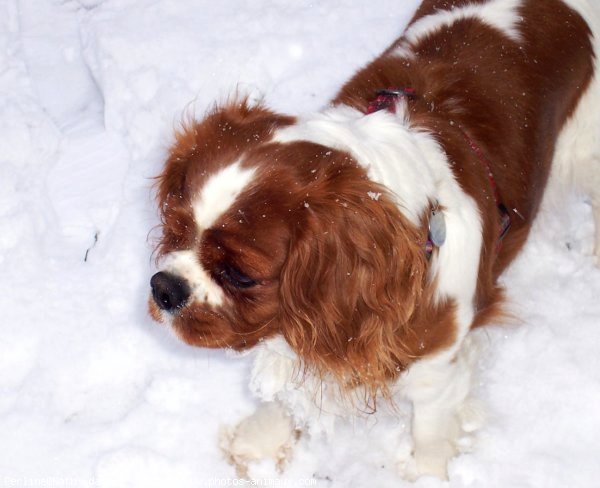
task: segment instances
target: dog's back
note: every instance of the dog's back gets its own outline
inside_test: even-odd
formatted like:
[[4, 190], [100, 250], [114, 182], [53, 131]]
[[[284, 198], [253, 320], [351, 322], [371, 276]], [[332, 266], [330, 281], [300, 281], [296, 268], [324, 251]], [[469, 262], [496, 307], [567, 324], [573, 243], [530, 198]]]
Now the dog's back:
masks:
[[[333, 103], [348, 104], [364, 111], [369, 95], [382, 87], [395, 86], [410, 87], [419, 95], [411, 104], [411, 123], [431, 128], [436, 117], [448, 118], [479, 143], [489, 162], [504, 204], [512, 215], [512, 230], [505, 238], [494, 268], [496, 278], [522, 247], [543, 197], [549, 175], [554, 174], [553, 180], [574, 184], [591, 195], [596, 221], [596, 228], [600, 230], [600, 112], [596, 109], [600, 104], [600, 85], [597, 75], [597, 59], [600, 52], [600, 5], [586, 0], [490, 0], [486, 2], [427, 0], [422, 3], [403, 35], [378, 58], [359, 72], [342, 89]], [[436, 136], [448, 150], [448, 137], [441, 131]], [[595, 254], [600, 257], [600, 231], [597, 231]]]

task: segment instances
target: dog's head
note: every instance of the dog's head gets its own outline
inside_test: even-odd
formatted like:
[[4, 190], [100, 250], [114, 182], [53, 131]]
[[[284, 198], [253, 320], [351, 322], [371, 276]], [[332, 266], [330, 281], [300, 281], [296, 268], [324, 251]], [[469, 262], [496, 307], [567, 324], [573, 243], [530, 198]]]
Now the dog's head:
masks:
[[308, 367], [333, 374], [344, 383], [375, 383], [395, 375], [413, 357], [424, 338], [414, 337], [409, 324], [424, 299], [427, 261], [423, 250], [427, 234], [426, 228], [412, 224], [400, 211], [391, 193], [368, 178], [364, 168], [346, 152], [306, 141], [278, 142], [277, 132], [295, 123], [293, 118], [276, 114], [260, 106], [250, 106], [245, 102], [236, 102], [213, 111], [202, 122], [189, 124], [177, 137], [158, 182], [157, 194], [162, 224], [162, 237], [157, 250], [160, 271], [151, 278], [150, 313], [156, 320], [170, 324], [183, 341], [200, 347], [246, 349], [267, 338], [280, 333]]

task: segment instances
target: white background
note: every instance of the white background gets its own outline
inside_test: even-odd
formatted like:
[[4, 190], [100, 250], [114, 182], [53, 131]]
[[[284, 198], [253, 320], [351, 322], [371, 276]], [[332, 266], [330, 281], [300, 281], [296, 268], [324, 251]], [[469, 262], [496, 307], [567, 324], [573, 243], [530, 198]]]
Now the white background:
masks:
[[[147, 317], [146, 306], [157, 220], [152, 193], [153, 182], [183, 112], [200, 114], [236, 89], [263, 96], [274, 109], [303, 114], [321, 108], [350, 74], [378, 53], [399, 34], [416, 7], [417, 0], [251, 0], [0, 0], [0, 486], [31, 486], [35, 480], [47, 480], [46, 486], [153, 487], [198, 487], [236, 477], [217, 449], [217, 429], [251, 412], [254, 405], [246, 389], [250, 359], [185, 347]], [[589, 257], [593, 232], [590, 207], [583, 198], [574, 197], [561, 206], [546, 208], [523, 254], [504, 278], [516, 324], [482, 330], [485, 345], [476, 395], [488, 404], [488, 421], [471, 452], [451, 462], [449, 486], [435, 479], [419, 479], [420, 487], [600, 487], [600, 272]], [[300, 486], [301, 479], [313, 479], [318, 487], [409, 486], [397, 474], [410, 451], [409, 412], [401, 407], [395, 416], [374, 424], [340, 425], [335, 442], [303, 438], [284, 477], [289, 486]], [[259, 476], [280, 477], [271, 465], [260, 465]]]

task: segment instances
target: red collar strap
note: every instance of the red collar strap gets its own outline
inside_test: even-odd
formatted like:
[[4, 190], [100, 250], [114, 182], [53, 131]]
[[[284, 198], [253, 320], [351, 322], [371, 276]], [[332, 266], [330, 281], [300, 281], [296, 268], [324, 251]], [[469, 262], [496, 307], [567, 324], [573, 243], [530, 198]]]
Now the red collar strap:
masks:
[[493, 192], [495, 202], [499, 212], [500, 218], [500, 227], [498, 239], [497, 251], [500, 251], [501, 242], [508, 232], [511, 226], [511, 217], [506, 207], [502, 201], [498, 187], [489, 161], [479, 146], [460, 128], [462, 134], [472, 151], [475, 153], [479, 160], [486, 169], [489, 182]]
[[[503, 203], [489, 161], [479, 146], [460, 127], [460, 130], [473, 153], [476, 155], [480, 162], [484, 167], [490, 183], [500, 218], [500, 228], [497, 246], [498, 253], [503, 239], [508, 232], [511, 226], [511, 217], [506, 207]], [[377, 90], [376, 94], [376, 98], [369, 103], [367, 109], [367, 114], [371, 114], [382, 110], [387, 110], [395, 114], [397, 101], [402, 98], [413, 100], [417, 99], [416, 91], [412, 88], [393, 88]], [[445, 224], [440, 220], [437, 208], [432, 211], [430, 218], [430, 225], [428, 239], [425, 248], [427, 256], [430, 257], [435, 247], [440, 247], [445, 239]], [[440, 234], [439, 230], [432, 231], [431, 222], [434, 218], [436, 223], [435, 228], [439, 229], [439, 225], [443, 226], [443, 240], [441, 241], [432, 234]]]
[[384, 110], [388, 110], [395, 113], [395, 107], [398, 99], [405, 98], [412, 100], [416, 99], [416, 93], [414, 89], [410, 88], [405, 88], [401, 89], [397, 88], [380, 89], [376, 93], [377, 95], [375, 99], [368, 103], [367, 114], [371, 114], [378, 111]]

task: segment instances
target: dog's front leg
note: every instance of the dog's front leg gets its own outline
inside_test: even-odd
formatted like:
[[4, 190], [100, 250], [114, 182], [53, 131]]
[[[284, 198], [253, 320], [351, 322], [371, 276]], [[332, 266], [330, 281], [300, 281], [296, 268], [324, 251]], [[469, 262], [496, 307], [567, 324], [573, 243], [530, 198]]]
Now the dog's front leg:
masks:
[[458, 442], [463, 432], [477, 430], [482, 420], [482, 412], [467, 400], [470, 390], [472, 371], [475, 355], [471, 340], [466, 340], [462, 350], [457, 356], [451, 357], [440, 356], [421, 360], [413, 365], [408, 372], [406, 378], [407, 395], [413, 401], [413, 420], [412, 429], [414, 444], [414, 454], [417, 472], [415, 476], [432, 475], [443, 479], [447, 478], [447, 463], [458, 451]]
[[222, 429], [221, 433], [220, 444], [227, 458], [236, 468], [238, 476], [247, 477], [249, 463], [269, 459], [273, 460], [281, 472], [296, 440], [298, 435], [292, 418], [287, 411], [278, 401], [262, 403], [253, 414], [245, 418], [235, 426], [228, 426]]

